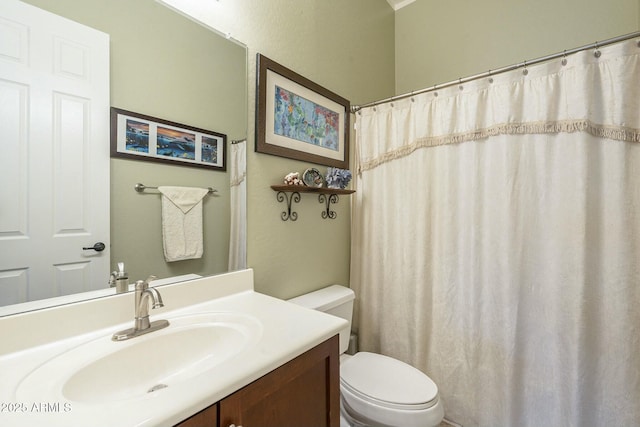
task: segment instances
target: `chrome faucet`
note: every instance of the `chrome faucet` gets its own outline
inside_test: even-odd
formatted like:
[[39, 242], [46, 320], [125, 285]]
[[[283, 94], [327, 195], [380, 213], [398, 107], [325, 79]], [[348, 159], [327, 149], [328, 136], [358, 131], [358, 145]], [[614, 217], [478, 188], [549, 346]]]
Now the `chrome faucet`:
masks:
[[152, 322], [149, 321], [149, 306], [151, 301], [153, 309], [164, 306], [160, 292], [155, 288], [149, 286], [149, 282], [155, 280], [156, 276], [150, 276], [145, 280], [140, 280], [135, 283], [135, 314], [134, 327], [118, 332], [112, 336], [112, 340], [116, 341], [120, 341], [129, 339], [167, 327], [170, 323], [166, 320], [159, 320]]

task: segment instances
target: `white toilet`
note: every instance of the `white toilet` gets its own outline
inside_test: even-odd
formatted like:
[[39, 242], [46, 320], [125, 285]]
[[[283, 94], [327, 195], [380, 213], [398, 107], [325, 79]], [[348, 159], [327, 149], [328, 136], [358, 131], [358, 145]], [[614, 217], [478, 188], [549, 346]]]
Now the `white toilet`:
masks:
[[341, 427], [379, 426], [384, 427], [437, 427], [444, 418], [443, 404], [439, 398], [436, 384], [426, 375], [417, 369], [401, 361], [382, 355], [365, 352], [359, 352], [352, 356], [344, 354], [348, 347], [353, 308], [354, 292], [345, 286], [333, 285], [289, 300], [289, 302], [347, 319], [350, 325], [340, 332], [340, 354]]

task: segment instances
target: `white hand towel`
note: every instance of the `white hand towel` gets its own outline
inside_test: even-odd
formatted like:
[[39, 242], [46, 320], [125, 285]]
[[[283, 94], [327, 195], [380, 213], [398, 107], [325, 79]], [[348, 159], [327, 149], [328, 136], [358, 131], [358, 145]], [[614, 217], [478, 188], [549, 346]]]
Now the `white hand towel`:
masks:
[[202, 199], [208, 194], [208, 189], [185, 187], [176, 187], [162, 186], [157, 188], [162, 194], [162, 226], [164, 255], [167, 262], [198, 258], [203, 255], [203, 230]]

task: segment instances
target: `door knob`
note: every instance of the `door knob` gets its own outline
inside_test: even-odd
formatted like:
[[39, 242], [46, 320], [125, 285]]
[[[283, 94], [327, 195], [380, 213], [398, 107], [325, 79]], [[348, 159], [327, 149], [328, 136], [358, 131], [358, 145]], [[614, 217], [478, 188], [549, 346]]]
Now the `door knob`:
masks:
[[104, 243], [102, 242], [97, 242], [91, 247], [84, 247], [81, 249], [86, 250], [94, 250], [98, 252], [99, 252], [103, 251], [106, 247]]

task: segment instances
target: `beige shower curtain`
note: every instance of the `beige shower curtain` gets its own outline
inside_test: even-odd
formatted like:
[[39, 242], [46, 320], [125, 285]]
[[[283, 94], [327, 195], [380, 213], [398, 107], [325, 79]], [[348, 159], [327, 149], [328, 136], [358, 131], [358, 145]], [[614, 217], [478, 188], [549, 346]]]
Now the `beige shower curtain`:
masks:
[[391, 355], [424, 370], [437, 384], [445, 404], [446, 417], [467, 427], [599, 427], [640, 425], [640, 66], [640, 49], [634, 40], [600, 49], [601, 57], [585, 51], [554, 62], [504, 74], [455, 87], [361, 110], [356, 116], [357, 172], [352, 225], [352, 284], [357, 296], [355, 325], [359, 333], [361, 349]]

